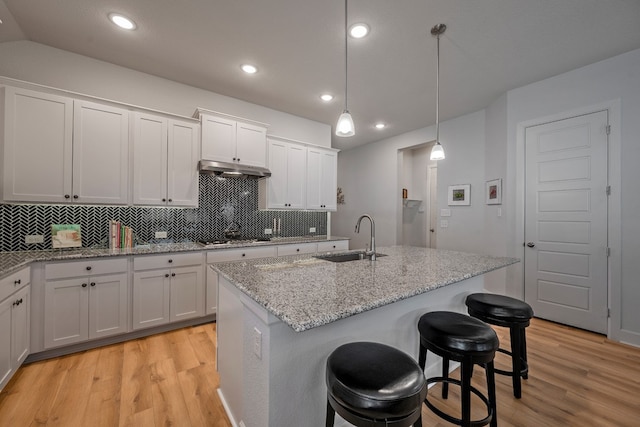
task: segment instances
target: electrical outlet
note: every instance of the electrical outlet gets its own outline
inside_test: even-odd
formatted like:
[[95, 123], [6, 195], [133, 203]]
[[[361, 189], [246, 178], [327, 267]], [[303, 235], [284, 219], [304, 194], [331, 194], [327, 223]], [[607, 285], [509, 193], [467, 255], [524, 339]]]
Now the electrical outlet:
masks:
[[258, 357], [256, 358], [261, 359], [262, 353], [262, 334], [260, 330], [254, 327], [254, 335], [253, 333], [254, 341], [254, 354]]
[[440, 227], [443, 228], [448, 228], [449, 224], [448, 220], [441, 220], [440, 223]]
[[314, 233], [316, 232], [316, 227], [310, 227], [309, 232]]
[[271, 235], [273, 232], [274, 231], [270, 228], [265, 228], [264, 230], [264, 234], [267, 235]]
[[167, 238], [167, 231], [156, 231], [155, 234], [155, 238]]
[[28, 244], [32, 244], [43, 243], [44, 241], [44, 236], [42, 235], [25, 235], [25, 243]]
[[451, 210], [449, 209], [441, 209], [441, 216], [443, 217], [447, 217], [451, 216]]

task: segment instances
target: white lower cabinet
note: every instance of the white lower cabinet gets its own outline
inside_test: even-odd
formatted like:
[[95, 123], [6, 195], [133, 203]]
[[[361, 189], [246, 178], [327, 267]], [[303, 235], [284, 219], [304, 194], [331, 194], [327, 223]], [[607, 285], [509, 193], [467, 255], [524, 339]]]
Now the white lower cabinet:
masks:
[[29, 354], [30, 350], [30, 281], [30, 269], [26, 268], [0, 280], [0, 391], [10, 379]]
[[[44, 349], [52, 348], [123, 333], [127, 333], [127, 293], [128, 289], [127, 262], [125, 258], [115, 260], [96, 260], [79, 262], [50, 264], [45, 266], [44, 339]], [[106, 271], [120, 272], [113, 274], [99, 274]], [[69, 275], [62, 278], [64, 270]], [[83, 276], [77, 276], [81, 271]], [[71, 277], [75, 273], [77, 277]]]
[[187, 319], [203, 316], [205, 312], [204, 299], [204, 285], [202, 265], [202, 253], [192, 253], [134, 257], [133, 302], [133, 329], [141, 329]]

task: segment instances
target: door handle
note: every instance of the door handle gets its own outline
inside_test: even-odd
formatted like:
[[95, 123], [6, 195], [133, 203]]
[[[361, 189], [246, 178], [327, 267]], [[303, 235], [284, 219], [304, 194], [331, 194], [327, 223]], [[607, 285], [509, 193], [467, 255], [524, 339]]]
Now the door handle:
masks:
[[536, 247], [535, 246], [535, 244], [533, 242], [529, 242], [525, 245], [530, 248]]
[[429, 231], [433, 233], [435, 231], [432, 227]]

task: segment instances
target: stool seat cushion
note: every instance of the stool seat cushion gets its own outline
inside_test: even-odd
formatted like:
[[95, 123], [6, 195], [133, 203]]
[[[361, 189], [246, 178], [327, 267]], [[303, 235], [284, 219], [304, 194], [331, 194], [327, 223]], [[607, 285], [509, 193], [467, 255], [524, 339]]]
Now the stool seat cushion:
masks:
[[533, 316], [533, 310], [526, 302], [510, 297], [502, 295], [485, 293], [474, 293], [466, 297], [466, 304], [469, 310], [469, 314], [473, 316], [485, 317], [508, 322], [528, 322]]
[[342, 345], [332, 352], [327, 361], [326, 378], [328, 393], [339, 403], [350, 411], [376, 419], [403, 417], [413, 413], [421, 406], [426, 394], [426, 382], [423, 372], [415, 361], [404, 352], [383, 344], [371, 342], [356, 342]]
[[426, 347], [435, 346], [446, 352], [452, 352], [460, 354], [479, 355], [490, 355], [493, 359], [493, 355], [499, 346], [498, 338], [494, 330], [487, 324], [479, 320], [460, 313], [445, 311], [435, 311], [424, 314], [418, 322], [418, 327], [422, 341], [430, 343]]

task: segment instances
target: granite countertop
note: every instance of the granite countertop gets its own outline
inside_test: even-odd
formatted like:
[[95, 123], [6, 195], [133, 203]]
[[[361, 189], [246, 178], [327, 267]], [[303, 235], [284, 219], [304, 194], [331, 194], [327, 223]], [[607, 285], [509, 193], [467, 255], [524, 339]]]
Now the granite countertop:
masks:
[[135, 248], [127, 249], [81, 248], [76, 249], [28, 251], [0, 252], [0, 277], [10, 274], [34, 262], [68, 260], [103, 257], [137, 255], [156, 254], [191, 251], [210, 251], [246, 247], [303, 243], [309, 243], [327, 241], [349, 240], [348, 238], [335, 236], [318, 235], [317, 236], [284, 237], [274, 238], [270, 241], [250, 242], [241, 242], [218, 245], [214, 247], [205, 247], [198, 243], [192, 242], [143, 245]]
[[518, 262], [516, 258], [495, 257], [443, 250], [413, 247], [395, 246], [378, 248], [378, 253], [387, 254], [373, 262], [367, 260], [338, 263], [318, 259], [310, 255], [302, 255], [252, 260], [244, 262], [216, 264], [211, 267], [222, 274], [243, 292], [296, 331], [300, 332], [445, 286]]

